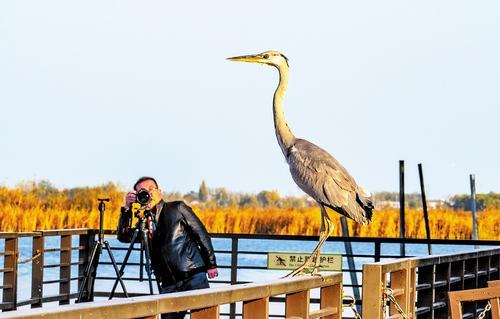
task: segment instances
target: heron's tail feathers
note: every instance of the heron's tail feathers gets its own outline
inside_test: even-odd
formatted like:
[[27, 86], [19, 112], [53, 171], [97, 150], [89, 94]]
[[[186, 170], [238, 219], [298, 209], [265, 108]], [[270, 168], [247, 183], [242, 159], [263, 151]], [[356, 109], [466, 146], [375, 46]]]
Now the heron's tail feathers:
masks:
[[363, 224], [369, 224], [372, 220], [372, 211], [374, 208], [373, 202], [371, 198], [371, 196], [364, 196], [358, 193], [356, 195], [356, 200], [362, 209], [363, 211], [361, 222]]

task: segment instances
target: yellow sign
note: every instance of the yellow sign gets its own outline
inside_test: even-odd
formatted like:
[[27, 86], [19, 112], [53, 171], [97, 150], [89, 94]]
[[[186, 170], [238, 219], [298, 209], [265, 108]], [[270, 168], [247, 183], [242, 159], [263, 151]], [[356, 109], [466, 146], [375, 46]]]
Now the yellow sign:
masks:
[[[299, 267], [304, 264], [306, 260], [310, 255], [305, 253], [284, 253], [270, 252], [267, 256], [267, 265], [268, 269], [285, 270], [291, 269], [295, 269]], [[342, 255], [338, 254], [320, 254], [320, 271], [342, 271]], [[314, 266], [316, 258], [314, 256], [309, 266]]]

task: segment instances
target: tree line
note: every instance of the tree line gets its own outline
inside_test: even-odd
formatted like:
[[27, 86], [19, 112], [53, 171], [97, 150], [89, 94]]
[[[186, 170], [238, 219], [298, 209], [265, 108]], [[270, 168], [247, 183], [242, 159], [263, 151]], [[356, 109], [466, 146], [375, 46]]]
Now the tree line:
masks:
[[[0, 204], [25, 204], [36, 199], [37, 205], [52, 207], [56, 206], [65, 209], [75, 208], [80, 209], [92, 208], [95, 204], [95, 197], [103, 195], [110, 196], [115, 200], [115, 205], [119, 206], [126, 191], [116, 184], [110, 182], [101, 186], [89, 187], [79, 187], [60, 190], [47, 181], [21, 183], [15, 188], [10, 190], [6, 187], [0, 187]], [[208, 209], [219, 207], [237, 207], [244, 208], [253, 207], [262, 208], [267, 207], [286, 208], [317, 207], [316, 202], [307, 195], [299, 196], [281, 196], [277, 190], [264, 190], [257, 193], [232, 192], [223, 187], [208, 187], [206, 182], [202, 181], [197, 191], [193, 191], [183, 194], [179, 192], [164, 192], [164, 200], [183, 200], [191, 204], [201, 206]], [[440, 201], [438, 208], [446, 208], [456, 210], [471, 210], [470, 195], [456, 195], [446, 200]], [[476, 206], [477, 210], [492, 209], [500, 209], [500, 193], [491, 192], [486, 194], [477, 194]], [[373, 194], [374, 204], [386, 202], [399, 203], [399, 192], [379, 192]], [[405, 206], [409, 208], [421, 208], [422, 206], [420, 194], [416, 193], [405, 194]]]

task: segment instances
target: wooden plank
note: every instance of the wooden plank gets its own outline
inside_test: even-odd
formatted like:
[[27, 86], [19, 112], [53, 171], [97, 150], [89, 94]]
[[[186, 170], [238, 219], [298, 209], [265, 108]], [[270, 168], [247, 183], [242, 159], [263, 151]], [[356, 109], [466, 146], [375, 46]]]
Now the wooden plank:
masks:
[[417, 283], [416, 274], [416, 269], [415, 267], [411, 267], [410, 263], [409, 266], [409, 285], [410, 293], [409, 297], [408, 314], [409, 314], [411, 318], [416, 318], [416, 294], [417, 296], [416, 287]]
[[80, 228], [76, 229], [64, 229], [48, 230], [44, 230], [40, 231], [43, 235], [44, 236], [48, 237], [49, 236], [54, 236], [73, 235], [77, 235], [84, 234], [88, 233], [91, 229], [85, 228]]
[[243, 301], [243, 319], [268, 319], [269, 315], [269, 297], [248, 301]]
[[285, 308], [285, 318], [296, 316], [294, 317], [309, 318], [309, 305], [310, 297], [309, 290], [305, 290], [303, 291], [297, 292], [286, 295]]
[[[409, 303], [410, 297], [410, 277], [408, 263], [405, 264], [407, 265], [403, 265], [404, 269], [390, 273], [390, 284], [393, 291], [393, 295], [396, 301], [400, 306], [405, 314], [408, 314]], [[398, 313], [394, 304], [391, 301], [389, 311], [390, 315], [394, 315]]]
[[378, 264], [363, 264], [363, 289], [362, 298], [363, 302], [362, 307], [362, 314], [365, 316], [370, 316], [371, 319], [381, 319], [385, 318], [385, 305], [383, 302], [383, 292], [386, 286], [386, 282], [385, 273], [382, 272], [382, 265]]
[[342, 282], [342, 272], [332, 272], [327, 274], [322, 274], [318, 276], [306, 276], [287, 278], [278, 281], [270, 287], [271, 289], [271, 295], [277, 295], [301, 291], [308, 289], [323, 287], [332, 285]]
[[326, 318], [330, 318], [335, 315], [338, 315], [338, 309], [333, 307], [327, 307], [329, 308], [324, 308], [319, 310], [311, 311], [309, 315], [309, 319]]
[[[500, 307], [499, 298], [495, 299], [497, 300], [491, 302], [491, 307], [492, 319], [500, 319]], [[500, 287], [500, 280], [496, 280], [494, 281], [488, 281], [488, 287]]]
[[195, 310], [193, 310], [192, 309], [190, 318], [193, 319], [219, 319], [219, 306], [217, 305], [218, 306], [214, 306], [207, 308]]
[[334, 310], [336, 311], [329, 314], [323, 314], [325, 319], [341, 319], [342, 311], [337, 311], [342, 308], [342, 296], [343, 292], [342, 287], [342, 283], [340, 283], [335, 285], [321, 288], [320, 291], [320, 310], [327, 309]]
[[11, 251], [14, 253], [4, 255], [4, 267], [13, 269], [14, 271], [4, 272], [3, 277], [3, 297], [2, 302], [11, 305], [6, 308], [2, 310], [15, 310], [17, 301], [17, 277], [18, 249], [18, 240], [17, 235], [16, 237], [6, 238], [5, 241], [5, 245], [4, 249], [7, 251]]

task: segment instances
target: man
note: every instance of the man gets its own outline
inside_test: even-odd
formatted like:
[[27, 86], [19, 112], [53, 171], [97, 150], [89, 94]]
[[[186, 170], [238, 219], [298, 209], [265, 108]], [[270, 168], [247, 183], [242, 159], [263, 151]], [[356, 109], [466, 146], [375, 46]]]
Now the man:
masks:
[[[206, 276], [211, 279], [218, 276], [215, 255], [211, 241], [204, 226], [190, 207], [181, 201], [167, 202], [162, 201], [162, 193], [155, 179], [147, 176], [141, 178], [134, 184], [133, 191], [126, 194], [124, 207], [122, 207], [118, 228], [118, 239], [123, 242], [130, 242], [133, 233], [131, 228], [132, 216], [131, 206], [136, 202], [136, 192], [145, 189], [151, 196], [146, 208], [150, 211], [152, 216], [151, 263], [161, 293], [166, 293], [206, 288], [210, 287]], [[162, 319], [183, 319], [186, 312], [162, 315]]]

